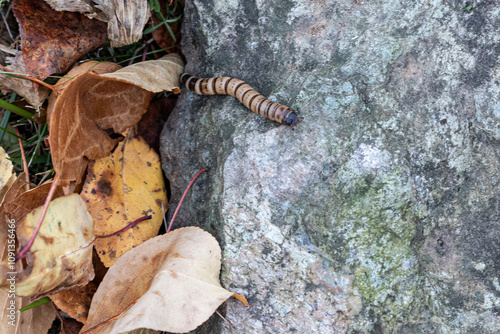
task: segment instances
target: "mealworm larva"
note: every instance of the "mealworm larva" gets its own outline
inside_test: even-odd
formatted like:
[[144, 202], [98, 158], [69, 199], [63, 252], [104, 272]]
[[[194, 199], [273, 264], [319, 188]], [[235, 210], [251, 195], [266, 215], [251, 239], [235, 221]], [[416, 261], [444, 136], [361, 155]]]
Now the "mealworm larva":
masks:
[[257, 113], [276, 122], [293, 127], [298, 124], [300, 120], [295, 111], [288, 107], [272, 101], [260, 94], [242, 80], [230, 77], [204, 78], [198, 78], [183, 72], [180, 76], [180, 82], [189, 90], [201, 95], [230, 95], [237, 98], [241, 102], [248, 108]]

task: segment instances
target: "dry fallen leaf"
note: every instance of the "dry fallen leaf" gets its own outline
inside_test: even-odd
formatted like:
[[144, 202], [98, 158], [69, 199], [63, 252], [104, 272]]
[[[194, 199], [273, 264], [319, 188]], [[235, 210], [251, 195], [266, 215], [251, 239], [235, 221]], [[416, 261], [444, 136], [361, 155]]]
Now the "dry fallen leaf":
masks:
[[88, 72], [91, 72], [95, 74], [102, 74], [115, 71], [123, 67], [119, 65], [111, 62], [105, 62], [89, 61], [83, 63], [80, 65], [73, 68], [62, 78], [58, 81], [55, 87], [56, 88], [55, 92], [50, 95], [47, 110], [46, 120], [47, 124], [50, 124], [50, 118], [54, 108], [56, 100], [62, 93], [67, 86], [75, 80], [79, 76]]
[[80, 322], [85, 324], [87, 317], [89, 308], [91, 303], [92, 297], [96, 290], [96, 286], [92, 281], [90, 283], [84, 286], [80, 286], [69, 290], [62, 291], [58, 293], [51, 295], [50, 298], [59, 309]]
[[2, 147], [0, 147], [0, 203], [2, 203], [4, 198], [5, 194], [15, 181], [16, 177], [13, 173], [13, 166], [10, 160], [8, 155]]
[[[108, 155], [116, 144], [116, 140], [111, 138], [104, 130], [112, 128], [115, 133], [120, 133], [138, 122], [143, 113], [146, 113], [152, 94], [136, 86], [103, 78], [92, 72], [85, 72], [70, 82], [48, 109], [50, 110], [49, 139], [53, 164], [61, 185], [66, 186], [73, 182], [79, 184], [82, 178], [89, 160], [97, 159]], [[94, 69], [100, 67], [100, 63]]]
[[[15, 57], [9, 59], [10, 65], [6, 67], [8, 71], [19, 74], [32, 75], [42, 80], [52, 74], [64, 72], [81, 56], [103, 44], [106, 39], [106, 24], [97, 20], [92, 20], [80, 13], [64, 12], [55, 11], [43, 1], [33, 0], [13, 0], [12, 5], [13, 11], [19, 24], [21, 39], [21, 52], [17, 53]], [[48, 89], [28, 80], [1, 74], [0, 79], [0, 88], [4, 91], [13, 91], [24, 97], [30, 105], [38, 107], [43, 103], [49, 93]]]
[[[48, 108], [50, 116], [49, 130], [50, 134], [49, 140], [54, 168], [58, 176], [60, 185], [67, 186], [73, 183], [78, 184], [81, 180], [89, 160], [94, 160], [108, 155], [116, 144], [116, 140], [112, 139], [104, 130], [111, 129], [116, 133], [121, 133], [138, 122], [147, 109], [153, 94], [139, 87], [149, 88], [154, 80], [160, 80], [153, 88], [159, 87], [166, 90], [173, 90], [179, 87], [178, 73], [183, 70], [179, 56], [169, 56], [167, 60], [142, 62], [143, 65], [125, 71], [123, 77], [117, 78], [110, 76], [96, 73], [100, 67], [110, 63], [100, 63], [90, 70], [78, 76], [69, 82], [64, 82], [62, 91], [55, 100], [51, 99], [51, 103]], [[161, 64], [167, 68], [158, 69], [156, 64]], [[155, 71], [161, 71], [162, 76], [158, 77]], [[143, 70], [149, 66], [153, 67], [148, 71]]]
[[106, 37], [106, 24], [97, 20], [92, 20], [81, 13], [54, 11], [45, 1], [31, 0], [14, 0], [12, 4], [13, 10], [20, 27], [22, 56], [24, 60], [27, 74], [39, 76], [43, 79], [47, 76], [56, 73], [63, 73], [81, 56], [105, 43]]
[[141, 39], [144, 27], [150, 17], [149, 8], [147, 1], [141, 0], [130, 0], [126, 1], [108, 0], [94, 0], [93, 3], [89, 0], [74, 0], [70, 1], [64, 0], [44, 0], [54, 9], [60, 11], [68, 11], [84, 13], [88, 16], [108, 23], [107, 33], [112, 47], [118, 47], [131, 44]]
[[[5, 334], [46, 334], [51, 327], [56, 315], [56, 311], [54, 307], [51, 303], [43, 304], [20, 313], [17, 310], [32, 303], [30, 299], [12, 295], [5, 291], [0, 289], [0, 307], [3, 312], [0, 312], [0, 333]], [[9, 308], [13, 306], [14, 315]]]
[[91, 0], [45, 0], [54, 10], [59, 11], [65, 11], [85, 13], [91, 13], [95, 11], [91, 5]]
[[226, 299], [234, 294], [222, 288], [219, 282], [219, 277], [221, 262], [221, 249], [213, 236], [199, 228], [187, 227], [151, 239], [124, 254], [109, 270], [93, 298], [87, 321], [81, 333], [104, 333], [109, 334], [126, 332], [139, 328], [147, 328], [178, 333], [189, 332], [205, 322]]
[[147, 22], [150, 16], [149, 6], [147, 1], [141, 0], [130, 0], [126, 1], [114, 0], [93, 0], [96, 5], [95, 7], [101, 10], [107, 18], [108, 26], [108, 36], [112, 47], [118, 47], [132, 44], [142, 38], [142, 33]]
[[3, 195], [2, 201], [0, 205], [0, 219], [3, 219], [2, 215], [4, 212], [4, 205], [10, 202], [20, 195], [28, 190], [29, 186], [25, 178], [25, 172], [21, 172], [17, 177], [12, 184], [8, 187]]
[[134, 137], [130, 129], [125, 138], [110, 156], [96, 160], [89, 168], [89, 172], [80, 196], [85, 200], [88, 209], [94, 220], [94, 232], [96, 236], [111, 234], [121, 229], [137, 219], [146, 215], [153, 216], [150, 220], [145, 221], [113, 237], [97, 239], [94, 244], [98, 254], [105, 266], [109, 267], [121, 256], [130, 249], [157, 235], [163, 219], [162, 202], [166, 211], [167, 203], [166, 191], [159, 156], [142, 138]]
[[[79, 249], [89, 244], [93, 237], [93, 221], [85, 206], [85, 204], [79, 195], [74, 194], [56, 199], [51, 202], [40, 230], [30, 250], [27, 254], [27, 266], [23, 268], [24, 260], [16, 262], [17, 279], [16, 284], [16, 296], [30, 296], [36, 298], [75, 286], [87, 284], [94, 276], [92, 264], [92, 247]], [[17, 225], [16, 234], [20, 249], [26, 245], [33, 232], [43, 208], [39, 207], [28, 214], [23, 222]], [[0, 280], [0, 288], [9, 289], [9, 283], [6, 279], [6, 272], [13, 271], [2, 261]]]
[[[26, 215], [38, 207], [43, 205], [48, 194], [52, 182], [48, 182], [28, 191], [18, 191], [18, 195], [13, 198], [8, 194], [9, 198], [5, 200], [0, 211], [1, 214], [5, 214], [8, 219], [12, 219], [18, 223], [20, 223], [25, 219]], [[64, 195], [61, 188], [56, 188], [53, 198], [54, 199]], [[16, 182], [16, 187], [26, 183], [19, 179]], [[13, 185], [13, 190], [15, 193], [16, 190]]]
[[[15, 92], [19, 95], [25, 98], [27, 102], [33, 106], [37, 107], [41, 106], [49, 94], [49, 89], [25, 79], [4, 74], [0, 74], [0, 89], [4, 92]], [[27, 72], [21, 52], [17, 53], [16, 57], [8, 57], [7, 59], [12, 65], [6, 66], [6, 70], [11, 73], [26, 74]]]
[[179, 55], [175, 54], [168, 54], [156, 60], [152, 60], [136, 63], [111, 73], [103, 74], [102, 77], [114, 79], [136, 85], [151, 92], [157, 93], [163, 91], [174, 91], [174, 93], [180, 93], [179, 75], [182, 74], [184, 66], [183, 62]]

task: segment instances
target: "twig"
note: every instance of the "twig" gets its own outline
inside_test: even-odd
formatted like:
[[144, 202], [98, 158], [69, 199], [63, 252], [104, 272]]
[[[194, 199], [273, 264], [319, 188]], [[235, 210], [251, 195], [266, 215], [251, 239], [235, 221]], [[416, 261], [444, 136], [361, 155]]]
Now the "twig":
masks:
[[190, 188], [194, 182], [198, 177], [200, 175], [205, 172], [208, 172], [208, 169], [202, 169], [194, 176], [188, 185], [174, 213], [172, 217], [171, 221], [167, 230], [166, 233], [169, 233], [173, 224], [175, 218], [178, 212], [187, 193]]
[[11, 41], [15, 41], [15, 38], [14, 38], [9, 26], [7, 19], [4, 13], [3, 9], [0, 9], [0, 12], [4, 22], [10, 38], [13, 40]]

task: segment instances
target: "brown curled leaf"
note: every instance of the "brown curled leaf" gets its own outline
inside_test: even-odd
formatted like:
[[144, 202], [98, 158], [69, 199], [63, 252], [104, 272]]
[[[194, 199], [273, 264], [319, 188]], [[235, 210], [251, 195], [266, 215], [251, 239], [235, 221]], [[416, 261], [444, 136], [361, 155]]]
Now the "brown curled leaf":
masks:
[[[108, 155], [116, 144], [116, 140], [111, 138], [105, 130], [111, 130], [115, 133], [121, 133], [137, 123], [147, 110], [153, 92], [179, 89], [178, 73], [182, 71], [182, 62], [179, 56], [170, 55], [164, 59], [156, 61], [148, 61], [111, 73], [104, 74], [100, 67], [110, 63], [100, 63], [94, 66], [82, 65], [87, 67], [83, 74], [78, 75], [69, 81], [63, 81], [58, 86], [58, 96], [49, 100], [48, 113], [50, 118], [49, 129], [50, 136], [49, 141], [54, 167], [59, 178], [59, 184], [64, 186], [80, 183], [89, 160], [94, 160]], [[113, 72], [117, 68], [108, 70]]]
[[[136, 86], [103, 78], [91, 70], [78, 76], [70, 82], [48, 108], [50, 110], [49, 139], [53, 164], [59, 179], [59, 184], [65, 186], [71, 183], [80, 183], [85, 172], [88, 161], [100, 158], [109, 154], [116, 144], [116, 140], [111, 138], [105, 130], [110, 128], [116, 133], [120, 133], [137, 123], [142, 115], [147, 111], [152, 94]], [[99, 67], [99, 63], [94, 69]]]

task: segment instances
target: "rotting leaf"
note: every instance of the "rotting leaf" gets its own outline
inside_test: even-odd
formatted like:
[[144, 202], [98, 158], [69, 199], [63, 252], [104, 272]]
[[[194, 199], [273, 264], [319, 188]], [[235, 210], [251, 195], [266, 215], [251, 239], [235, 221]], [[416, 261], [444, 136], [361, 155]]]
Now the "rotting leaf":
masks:
[[[25, 98], [27, 102], [33, 106], [38, 107], [42, 105], [49, 93], [49, 89], [31, 81], [21, 78], [5, 74], [0, 74], [0, 89], [4, 92], [15, 92], [19, 95]], [[6, 70], [13, 73], [25, 74], [27, 72], [21, 52], [19, 52], [16, 57], [8, 57], [7, 60], [12, 64], [5, 67]]]
[[151, 215], [151, 219], [143, 222], [113, 237], [97, 239], [94, 244], [98, 254], [105, 266], [109, 267], [121, 256], [132, 248], [157, 235], [163, 219], [162, 201], [166, 211], [167, 203], [166, 191], [159, 156], [142, 138], [133, 136], [133, 132], [129, 130], [125, 138], [110, 156], [99, 159], [90, 165], [88, 176], [82, 189], [81, 196], [85, 201], [88, 209], [94, 220], [94, 232], [96, 236], [107, 235], [119, 230], [131, 222], [145, 215]]
[[[0, 312], [0, 333], [5, 334], [46, 334], [51, 327], [56, 315], [56, 311], [54, 307], [51, 303], [38, 306], [20, 313], [17, 310], [32, 303], [30, 299], [17, 296], [11, 298], [7, 292], [0, 289], [0, 306], [4, 312]], [[14, 305], [13, 312], [8, 308]]]
[[[31, 0], [13, 0], [12, 5], [13, 11], [19, 24], [21, 39], [21, 52], [17, 53], [15, 57], [8, 58], [10, 65], [5, 69], [13, 73], [35, 76], [41, 80], [54, 73], [63, 73], [81, 56], [103, 44], [106, 39], [106, 24], [97, 20], [92, 20], [80, 13], [54, 11], [45, 1]], [[24, 97], [28, 103], [36, 107], [40, 107], [49, 93], [48, 89], [28, 80], [3, 74], [0, 77], [0, 88], [4, 91], [13, 91]]]
[[234, 294], [220, 286], [219, 279], [221, 260], [221, 250], [218, 243], [213, 236], [197, 227], [186, 227], [151, 239], [124, 254], [109, 270], [93, 298], [87, 321], [81, 333], [105, 333], [109, 334], [126, 332], [139, 328], [147, 328], [178, 333], [189, 332], [205, 322], [226, 299]]
[[[24, 261], [18, 261], [14, 267], [17, 273], [16, 286], [16, 296], [30, 296], [34, 299], [72, 287], [87, 284], [94, 276], [92, 261], [92, 247], [83, 248], [93, 239], [93, 221], [85, 206], [85, 204], [79, 195], [73, 194], [68, 196], [55, 199], [51, 202], [40, 230], [27, 256], [27, 265], [23, 267]], [[17, 226], [16, 235], [19, 242], [18, 248], [23, 248], [31, 236], [43, 208], [39, 207], [28, 214], [24, 221]], [[4, 260], [0, 268], [0, 287], [8, 290], [10, 286], [5, 273], [13, 271]]]
[[106, 24], [97, 20], [93, 20], [80, 13], [57, 11], [53, 10], [46, 2], [35, 0], [14, 0], [12, 5], [14, 13], [19, 24], [21, 36], [21, 48], [27, 74], [38, 76], [42, 79], [54, 73], [63, 73], [81, 56], [105, 43], [106, 37]]

